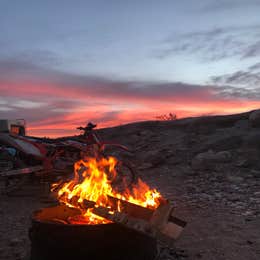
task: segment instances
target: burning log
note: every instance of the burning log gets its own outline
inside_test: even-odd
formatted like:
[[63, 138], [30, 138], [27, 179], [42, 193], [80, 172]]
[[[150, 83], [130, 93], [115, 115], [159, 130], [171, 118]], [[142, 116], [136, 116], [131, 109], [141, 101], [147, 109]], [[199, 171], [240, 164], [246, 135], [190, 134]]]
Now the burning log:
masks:
[[117, 209], [134, 218], [140, 218], [145, 220], [149, 220], [151, 217], [153, 213], [153, 210], [149, 208], [142, 207], [142, 206], [131, 203], [125, 200], [119, 199], [108, 195], [107, 197], [109, 202], [108, 201], [109, 204], [113, 210], [117, 210]]
[[93, 208], [92, 213], [109, 220], [115, 223], [120, 224], [126, 227], [153, 237], [160, 241], [165, 243], [169, 246], [172, 246], [173, 242], [178, 238], [183, 229], [186, 225], [185, 221], [181, 220], [173, 215], [173, 206], [165, 201], [156, 209], [145, 208], [123, 200], [108, 196], [110, 208], [105, 207], [96, 205], [93, 207], [94, 202], [88, 201], [84, 201], [89, 208], [94, 207]]
[[156, 234], [157, 239], [162, 241], [170, 245], [171, 246], [174, 240], [176, 240], [179, 236], [183, 229], [186, 225], [187, 223], [184, 221], [178, 218], [173, 215], [173, 211], [174, 209], [172, 205], [168, 204], [161, 204], [154, 212], [152, 217], [150, 220], [151, 225], [156, 228], [157, 233]]

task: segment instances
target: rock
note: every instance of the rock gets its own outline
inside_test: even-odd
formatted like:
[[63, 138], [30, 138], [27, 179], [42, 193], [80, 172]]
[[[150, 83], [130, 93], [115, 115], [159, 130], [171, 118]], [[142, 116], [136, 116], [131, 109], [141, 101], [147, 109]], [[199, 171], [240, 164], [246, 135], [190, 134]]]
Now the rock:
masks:
[[9, 242], [9, 246], [14, 247], [15, 247], [22, 244], [24, 242], [22, 240], [15, 238], [13, 240], [12, 238]]
[[223, 197], [223, 194], [220, 192], [215, 192], [214, 197], [215, 195], [215, 198], [219, 199]]
[[241, 199], [241, 198], [240, 194], [231, 194], [228, 196], [228, 200], [234, 202], [242, 200]]
[[152, 164], [153, 167], [164, 164], [166, 159], [173, 154], [172, 153], [171, 151], [166, 151], [163, 149], [159, 150], [153, 150], [145, 153], [144, 156], [144, 162]]
[[0, 256], [4, 254], [6, 250], [4, 247], [0, 247]]
[[139, 135], [143, 137], [149, 137], [152, 133], [152, 132], [148, 130], [144, 130], [140, 132]]
[[216, 151], [225, 151], [233, 149], [236, 149], [240, 147], [243, 141], [242, 136], [236, 135], [229, 135], [221, 133], [220, 133], [216, 136], [211, 136], [206, 143], [202, 143], [201, 148], [202, 150], [199, 151], [203, 152], [212, 149], [213, 149]]
[[230, 162], [232, 157], [230, 152], [228, 151], [224, 151], [218, 152], [216, 153], [211, 150], [210, 150], [207, 152], [201, 153], [195, 156], [192, 160], [192, 168], [195, 170], [200, 170], [213, 169], [219, 163], [225, 163]]
[[245, 145], [252, 148], [260, 148], [260, 133], [250, 133], [244, 137], [243, 141], [244, 145]]
[[250, 173], [251, 173], [254, 178], [260, 178], [260, 171], [258, 170], [256, 170], [252, 169]]
[[254, 192], [254, 195], [258, 197], [260, 197], [260, 191], [256, 191], [258, 192]]
[[[260, 163], [259, 159], [260, 153], [260, 141], [256, 139], [254, 143], [253, 139], [249, 142], [251, 142], [251, 144], [247, 143], [247, 147], [246, 145], [243, 146], [243, 150], [239, 152], [235, 162], [234, 164], [239, 167], [249, 168], [253, 169], [258, 170], [260, 169]], [[260, 134], [259, 137], [260, 139]]]
[[244, 181], [244, 178], [243, 178], [239, 176], [233, 176], [231, 175], [227, 177], [228, 180], [233, 183], [240, 183]]
[[242, 167], [246, 168], [250, 166], [250, 161], [246, 159], [238, 161], [235, 165], [238, 167]]
[[234, 124], [234, 128], [245, 130], [247, 130], [249, 127], [249, 120], [240, 120], [238, 121]]
[[241, 214], [244, 216], [250, 216], [254, 215], [254, 212], [250, 210], [247, 210]]
[[256, 128], [260, 127], [260, 110], [258, 110], [251, 112], [251, 114], [249, 116], [249, 122], [252, 127], [258, 127]]
[[232, 156], [230, 152], [228, 151], [221, 151], [217, 153], [216, 152], [214, 160], [217, 162], [221, 162], [226, 163], [231, 161]]
[[137, 169], [139, 170], [143, 170], [147, 169], [152, 168], [153, 165], [151, 163], [147, 162], [148, 163], [144, 163], [140, 165]]

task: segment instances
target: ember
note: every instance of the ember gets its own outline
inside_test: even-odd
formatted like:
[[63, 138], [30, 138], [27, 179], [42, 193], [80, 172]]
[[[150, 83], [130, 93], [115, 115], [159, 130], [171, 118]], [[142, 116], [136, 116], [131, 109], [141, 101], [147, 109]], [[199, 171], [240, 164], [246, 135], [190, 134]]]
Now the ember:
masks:
[[[69, 222], [75, 224], [106, 224], [112, 222], [109, 220], [101, 217], [93, 213], [94, 209], [100, 206], [111, 210], [108, 213], [113, 214], [115, 210], [120, 213], [122, 201], [126, 201], [146, 208], [156, 209], [159, 205], [163, 198], [157, 190], [151, 188], [140, 179], [131, 187], [127, 187], [122, 178], [119, 185], [124, 186], [123, 191], [119, 190], [117, 185], [115, 184], [121, 176], [118, 176], [117, 167], [119, 163], [114, 157], [103, 158], [87, 157], [75, 163], [74, 170], [74, 177], [71, 181], [61, 184], [53, 184], [53, 190], [58, 190], [57, 196], [60, 202], [65, 204], [70, 207], [81, 209], [81, 216], [70, 218]], [[116, 204], [112, 202], [111, 197], [117, 199]]]

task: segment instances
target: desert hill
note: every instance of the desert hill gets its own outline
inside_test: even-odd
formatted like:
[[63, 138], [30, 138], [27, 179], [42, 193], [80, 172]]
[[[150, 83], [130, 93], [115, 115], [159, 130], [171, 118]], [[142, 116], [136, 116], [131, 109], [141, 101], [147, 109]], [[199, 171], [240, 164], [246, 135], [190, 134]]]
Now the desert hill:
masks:
[[176, 204], [176, 211], [180, 217], [186, 218], [189, 223], [180, 240], [176, 245], [188, 255], [182, 259], [259, 259], [260, 255], [260, 170], [260, 111], [251, 111], [246, 113], [224, 116], [215, 116], [191, 118], [172, 121], [155, 121], [136, 123], [100, 130], [100, 134], [107, 140], [114, 140], [131, 147], [133, 154], [130, 158], [136, 165], [142, 178], [159, 188], [165, 196]]
[[[254, 260], [260, 259], [260, 153], [260, 110], [240, 114], [224, 116], [212, 116], [192, 118], [170, 121], [151, 121], [135, 123], [98, 130], [98, 134], [105, 140], [126, 145], [131, 149], [131, 153], [111, 150], [115, 154], [132, 163], [138, 171], [140, 177], [156, 188], [175, 205], [177, 216], [189, 222], [181, 236], [174, 249], [165, 248], [161, 255], [160, 259], [174, 259], [243, 260], [247, 259]], [[38, 208], [48, 206], [48, 202], [41, 198], [50, 191], [43, 184], [37, 183], [32, 187], [26, 184], [24, 188], [30, 194], [22, 197], [18, 194], [11, 197], [0, 195], [0, 217], [4, 223], [0, 224], [0, 254], [6, 259], [26, 259], [29, 250], [28, 229], [30, 225], [30, 213]]]

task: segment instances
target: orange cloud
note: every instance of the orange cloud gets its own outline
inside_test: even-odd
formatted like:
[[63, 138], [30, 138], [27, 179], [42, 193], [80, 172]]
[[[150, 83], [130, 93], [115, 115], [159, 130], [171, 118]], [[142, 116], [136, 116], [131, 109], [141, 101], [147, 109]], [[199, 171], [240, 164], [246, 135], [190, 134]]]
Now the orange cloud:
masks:
[[70, 113], [64, 116], [57, 122], [55, 118], [49, 118], [39, 124], [36, 123], [32, 126], [29, 124], [29, 133], [32, 135], [46, 136], [55, 137], [67, 135], [74, 135], [79, 132], [75, 129], [80, 125], [84, 125], [86, 122], [91, 121], [98, 123], [98, 127], [109, 127], [132, 122], [148, 120], [155, 120], [155, 117], [162, 114], [166, 114], [172, 112], [177, 114], [178, 118], [214, 114], [229, 114], [242, 112], [255, 109], [260, 107], [260, 102], [236, 102], [234, 101], [230, 102], [214, 102], [209, 104], [189, 103], [181, 103], [180, 107], [186, 110], [176, 110], [174, 105], [165, 107], [162, 103], [161, 107], [157, 106], [156, 109], [150, 109], [146, 108], [138, 110], [128, 111], [123, 111], [116, 113], [110, 118], [106, 117], [108, 112], [103, 110], [104, 111], [90, 112], [87, 110], [82, 112]]
[[74, 76], [71, 78], [67, 76], [57, 81], [53, 80], [4, 80], [0, 81], [0, 109], [2, 116], [8, 118], [21, 117], [27, 119], [29, 131], [30, 135], [55, 137], [60, 136], [77, 134], [76, 127], [90, 121], [97, 122], [99, 127], [105, 127], [138, 121], [149, 120], [155, 120], [155, 117], [164, 114], [171, 112], [176, 114], [179, 118], [183, 117], [196, 116], [210, 114], [223, 114], [236, 113], [255, 109], [260, 107], [260, 100], [253, 97], [250, 98], [242, 96], [238, 98], [231, 95], [227, 96], [225, 90], [221, 88], [212, 86], [194, 85], [179, 83], [163, 83], [115, 82], [108, 80], [83, 77], [78, 78]]

